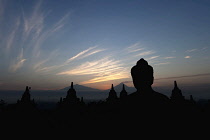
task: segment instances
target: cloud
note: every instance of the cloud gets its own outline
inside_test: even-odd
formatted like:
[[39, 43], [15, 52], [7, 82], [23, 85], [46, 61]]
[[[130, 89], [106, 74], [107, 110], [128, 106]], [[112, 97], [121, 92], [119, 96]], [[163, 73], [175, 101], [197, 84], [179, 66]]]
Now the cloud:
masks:
[[126, 52], [127, 51], [130, 53], [137, 52], [144, 49], [145, 48], [141, 48], [139, 47], [140, 43], [136, 43], [126, 48]]
[[184, 78], [190, 78], [202, 76], [210, 76], [210, 73], [205, 73], [201, 74], [189, 75], [180, 76], [172, 77], [158, 78], [154, 80], [157, 80], [169, 79], [173, 79]]
[[37, 39], [33, 42], [35, 42], [33, 45], [33, 55], [36, 57], [40, 56], [36, 54], [39, 54], [40, 50], [40, 48], [44, 42], [45, 41], [50, 37], [56, 33], [64, 26], [69, 15], [69, 13], [67, 13], [67, 14], [62, 17], [64, 18], [62, 18], [56, 23], [50, 27], [49, 28], [48, 30], [43, 30], [37, 38], [34, 39]]
[[32, 57], [38, 57], [41, 53], [40, 46], [41, 48], [42, 44], [46, 39], [49, 31], [45, 31], [44, 29], [44, 25], [45, 17], [43, 11], [41, 11], [42, 1], [38, 1], [32, 9], [33, 11], [30, 13], [25, 13], [24, 9], [22, 7], [23, 25], [24, 29], [23, 30], [23, 38], [22, 42], [23, 44], [28, 43], [27, 47], [30, 47], [30, 49], [32, 53]]
[[170, 62], [165, 62], [163, 63], [158, 63], [153, 65], [163, 65], [170, 64]]
[[12, 31], [9, 35], [6, 43], [6, 48], [7, 52], [9, 52], [11, 48], [14, 43], [14, 40], [17, 33], [18, 27], [19, 29], [20, 22], [20, 18], [17, 18], [16, 23], [15, 21], [14, 27]]
[[[85, 57], [84, 55], [83, 57], [84, 54], [93, 49], [97, 47], [96, 46], [92, 47], [91, 47], [85, 50], [70, 58], [65, 62], [68, 63], [76, 59], [80, 59]], [[86, 55], [86, 57], [91, 55], [90, 53], [90, 55]], [[82, 56], [81, 58], [79, 57]], [[92, 54], [94, 54], [93, 52]]]
[[149, 58], [146, 60], [151, 60], [159, 57], [160, 56], [153, 56]]
[[50, 31], [53, 33], [58, 31], [59, 30], [65, 25], [66, 21], [69, 17], [70, 16], [70, 12], [69, 12], [65, 14], [58, 22], [53, 25], [53, 27]]
[[43, 22], [44, 24], [44, 16], [42, 12], [41, 13], [41, 9], [42, 1], [38, 1], [33, 9], [33, 11], [31, 15], [30, 16], [26, 16], [26, 14], [22, 8], [22, 11], [24, 23], [24, 37], [26, 40], [29, 36], [29, 35], [33, 33], [33, 38], [37, 38], [42, 31], [43, 27], [44, 27]]
[[44, 30], [44, 31], [40, 33], [40, 35], [36, 40], [34, 45], [32, 46], [34, 47], [33, 50], [33, 55], [36, 57], [40, 56], [36, 54], [39, 54], [40, 50], [40, 48], [44, 42], [45, 41], [50, 37], [59, 31], [64, 26], [69, 15], [69, 13], [67, 13], [67, 14], [62, 17], [64, 18], [62, 18], [56, 23], [50, 27], [49, 28], [48, 30]]
[[185, 51], [189, 53], [192, 52], [197, 51], [197, 49], [192, 49], [190, 50]]
[[[36, 64], [34, 68], [38, 68], [37, 71], [42, 71], [44, 72], [54, 70], [62, 67], [67, 65], [71, 62], [77, 60], [83, 59], [97, 53], [104, 51], [106, 49], [99, 49], [93, 50], [98, 46], [93, 46], [95, 47], [89, 47], [89, 48], [85, 50], [80, 52], [74, 56], [65, 61], [63, 64], [59, 65], [49, 66], [45, 67], [41, 67], [41, 65], [45, 63], [51, 59], [52, 58], [53, 58], [52, 56], [54, 56], [54, 53], [50, 55], [50, 57], [47, 59], [43, 60]], [[83, 69], [82, 67], [81, 69]]]
[[62, 65], [54, 65], [52, 66], [44, 67], [40, 67], [36, 69], [36, 72], [48, 72], [59, 68], [63, 66], [64, 65], [60, 66]]
[[130, 52], [137, 52], [143, 50], [145, 48], [138, 48], [134, 50], [130, 50]]
[[99, 60], [88, 62], [85, 63], [79, 66], [74, 68], [74, 69], [68, 71], [64, 71], [56, 74], [59, 75], [91, 75], [97, 77], [92, 79], [91, 79], [87, 81], [81, 82], [83, 84], [100, 82], [105, 81], [120, 79], [124, 78], [128, 78], [128, 72], [125, 71], [127, 71], [124, 67], [123, 68], [121, 63], [120, 65], [120, 61], [112, 60], [109, 59], [109, 57], [105, 57], [105, 58]]
[[122, 83], [126, 84], [127, 83], [132, 83], [134, 81], [123, 81]]
[[40, 69], [41, 65], [42, 65], [48, 61], [50, 60], [48, 59], [44, 59], [46, 60], [43, 60], [35, 64], [33, 68], [37, 70], [38, 72]]
[[138, 47], [140, 43], [137, 42], [137, 43], [130, 45], [132, 46], [127, 47], [127, 49], [132, 49]]
[[91, 79], [87, 81], [82, 82], [79, 84], [86, 84], [95, 83], [107, 81], [120, 79], [129, 78], [129, 76], [127, 72], [123, 71], [119, 72], [110, 74], [112, 75], [103, 76]]
[[24, 63], [24, 62], [27, 60], [23, 58], [23, 47], [20, 52], [19, 56], [16, 57], [18, 58], [14, 61], [13, 62], [11, 66], [10, 64], [10, 71], [15, 72], [22, 67]]
[[89, 48], [85, 50], [80, 52], [74, 56], [68, 59], [65, 63], [68, 63], [74, 60], [84, 59], [85, 58], [97, 53], [104, 51], [106, 49], [101, 49], [93, 50], [98, 47], [96, 46], [92, 47], [89, 47]]
[[208, 49], [208, 47], [204, 47], [200, 50], [204, 50]]
[[22, 7], [22, 12], [24, 24], [23, 37], [23, 43], [26, 43], [26, 41], [30, 40], [27, 46], [31, 47], [32, 53], [32, 57], [39, 57], [41, 53], [41, 49], [40, 49], [45, 41], [49, 38], [54, 35], [63, 28], [66, 23], [66, 22], [70, 15], [71, 14], [67, 12], [64, 16], [58, 19], [56, 23], [52, 24], [48, 25], [50, 24], [45, 25], [45, 21], [48, 14], [49, 14], [49, 10], [48, 12], [44, 12], [42, 9], [42, 1], [38, 1], [34, 7], [32, 13], [25, 13], [23, 8]]
[[15, 64], [11, 66], [11, 71], [14, 72], [16, 71], [23, 66], [23, 64], [26, 60], [27, 59], [22, 59], [20, 60]]
[[34, 63], [33, 69], [37, 70], [35, 71], [41, 71], [45, 69], [41, 68], [42, 65], [56, 57], [58, 54], [58, 49], [56, 49], [50, 53], [46, 59], [40, 61], [35, 64]]
[[184, 58], [189, 59], [187, 58], [191, 58], [191, 56], [185, 56]]
[[92, 55], [106, 50], [107, 49], [99, 49], [97, 50], [96, 50], [87, 54], [83, 56], [82, 57], [81, 59]]
[[177, 57], [164, 57], [164, 59], [172, 59]]
[[145, 51], [136, 55], [137, 56], [145, 56], [150, 55], [156, 53], [153, 51]]
[[58, 75], [99, 75], [103, 74], [101, 75], [106, 75], [112, 73], [114, 71], [118, 70], [122, 70], [123, 68], [119, 62], [120, 61], [109, 60], [109, 58], [107, 57], [99, 60], [88, 62], [87, 62], [71, 70], [58, 73]]
[[13, 30], [8, 37], [6, 44], [6, 50], [9, 51], [13, 44], [13, 43], [15, 36], [16, 31], [14, 30]]

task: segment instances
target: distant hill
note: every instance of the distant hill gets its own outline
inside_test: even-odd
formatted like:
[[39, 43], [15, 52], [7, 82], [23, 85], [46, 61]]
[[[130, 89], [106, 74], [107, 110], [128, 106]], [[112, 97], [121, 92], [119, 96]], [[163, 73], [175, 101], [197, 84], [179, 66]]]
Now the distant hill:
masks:
[[[121, 92], [123, 87], [123, 83], [121, 83], [115, 86], [114, 87], [115, 91], [119, 93], [120, 92]], [[129, 93], [135, 92], [137, 90], [133, 87], [130, 87], [124, 84], [125, 86], [125, 90]], [[109, 92], [110, 89], [104, 91]], [[111, 87], [110, 86], [110, 88], [111, 88]]]
[[[97, 91], [101, 91], [101, 90], [93, 88], [92, 88], [85, 86], [77, 84], [76, 85], [75, 83], [74, 88], [77, 92], [80, 91], [86, 92]], [[70, 87], [69, 85], [68, 87], [66, 87], [62, 89], [59, 90], [63, 90], [68, 91]]]

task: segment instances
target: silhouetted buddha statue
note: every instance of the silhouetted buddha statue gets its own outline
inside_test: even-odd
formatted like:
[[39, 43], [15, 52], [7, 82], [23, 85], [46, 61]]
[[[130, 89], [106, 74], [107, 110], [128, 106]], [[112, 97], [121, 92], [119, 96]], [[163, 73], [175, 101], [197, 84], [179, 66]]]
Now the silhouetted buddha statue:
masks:
[[154, 80], [153, 73], [153, 67], [147, 64], [149, 63], [142, 58], [138, 61], [137, 61], [136, 65], [131, 68], [131, 74], [134, 86], [136, 88], [136, 92], [129, 94], [125, 99], [121, 100], [120, 101], [122, 116], [121, 118], [124, 123], [127, 118], [127, 123], [130, 128], [132, 123], [132, 125], [141, 126], [142, 128], [147, 127], [151, 125], [151, 127], [167, 124], [167, 122], [166, 118], [170, 118], [169, 114], [171, 114], [170, 111], [170, 99], [165, 95], [157, 92], [152, 89], [152, 85]]
[[130, 96], [129, 98], [136, 102], [136, 103], [150, 105], [164, 104], [169, 102], [169, 98], [165, 95], [157, 92], [152, 89], [152, 85], [154, 80], [153, 73], [153, 67], [147, 64], [149, 63], [142, 58], [138, 61], [137, 61], [136, 65], [131, 68], [131, 74], [133, 81], [134, 86], [137, 90], [137, 91], [129, 95]]

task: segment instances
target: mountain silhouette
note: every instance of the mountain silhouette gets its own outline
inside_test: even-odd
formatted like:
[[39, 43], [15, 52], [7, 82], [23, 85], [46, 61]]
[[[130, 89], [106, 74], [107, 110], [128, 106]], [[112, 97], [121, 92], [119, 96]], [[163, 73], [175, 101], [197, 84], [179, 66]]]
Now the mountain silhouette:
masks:
[[[122, 91], [123, 85], [124, 84], [125, 88], [125, 90], [129, 93], [135, 92], [137, 90], [133, 87], [130, 87], [126, 85], [124, 83], [121, 83], [119, 84], [115, 86], [114, 85], [114, 90], [118, 93], [120, 93]], [[109, 92], [110, 89], [104, 91]]]
[[[77, 84], [75, 84], [74, 87], [74, 89], [78, 92], [82, 91], [83, 92], [98, 91], [102, 91], [101, 90], [89, 87]], [[63, 90], [68, 91], [70, 87], [69, 85], [68, 87], [66, 87], [62, 89], [59, 90]]]

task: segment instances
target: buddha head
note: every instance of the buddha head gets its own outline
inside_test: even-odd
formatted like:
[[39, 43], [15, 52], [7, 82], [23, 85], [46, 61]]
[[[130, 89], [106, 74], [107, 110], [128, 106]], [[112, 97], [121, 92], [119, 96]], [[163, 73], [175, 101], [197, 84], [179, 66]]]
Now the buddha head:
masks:
[[134, 86], [137, 90], [137, 91], [140, 90], [145, 90], [150, 89], [152, 84], [153, 84], [154, 79], [153, 74], [153, 67], [147, 64], [149, 63], [142, 58], [141, 59], [137, 61], [136, 65], [131, 68], [131, 74]]

